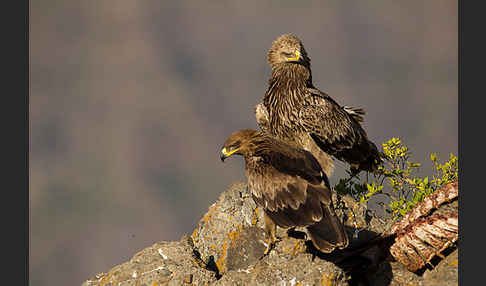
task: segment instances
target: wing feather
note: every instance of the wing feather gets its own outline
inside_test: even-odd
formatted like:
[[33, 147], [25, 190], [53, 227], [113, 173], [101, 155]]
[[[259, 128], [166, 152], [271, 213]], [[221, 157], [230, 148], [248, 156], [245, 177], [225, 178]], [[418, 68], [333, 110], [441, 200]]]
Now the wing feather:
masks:
[[313, 184], [320, 184], [323, 180], [327, 180], [327, 177], [323, 174], [322, 169], [318, 161], [310, 152], [303, 149], [299, 149], [274, 138], [267, 136], [267, 141], [269, 145], [260, 155], [264, 158], [264, 161], [281, 173], [293, 176], [299, 176]]
[[[344, 108], [340, 106], [330, 97], [326, 94], [316, 89], [307, 89], [314, 98], [313, 104], [305, 106], [299, 111], [299, 120], [301, 125], [308, 130], [311, 136], [324, 151], [334, 155], [339, 152], [350, 149], [359, 144], [366, 138], [366, 134], [356, 118], [364, 112], [362, 109], [356, 109]], [[352, 112], [356, 113], [354, 116]]]
[[266, 164], [265, 169], [261, 174], [257, 174], [255, 168], [248, 173], [248, 185], [257, 204], [266, 210], [275, 211], [282, 210], [288, 208], [293, 209], [297, 209], [306, 201], [307, 195], [307, 181], [297, 176], [293, 176], [281, 173], [276, 169]]
[[364, 117], [363, 117], [366, 113], [363, 108], [359, 108], [347, 106], [343, 106], [343, 109], [357, 121], [359, 122], [363, 122], [364, 121]]
[[327, 179], [316, 159], [309, 152], [276, 142], [271, 142], [272, 149], [266, 150], [265, 154], [259, 154], [263, 157], [248, 161], [247, 170], [248, 184], [256, 203], [263, 208], [268, 215], [280, 226], [285, 227], [310, 225], [322, 219], [323, 213], [321, 204], [331, 205], [331, 197]]

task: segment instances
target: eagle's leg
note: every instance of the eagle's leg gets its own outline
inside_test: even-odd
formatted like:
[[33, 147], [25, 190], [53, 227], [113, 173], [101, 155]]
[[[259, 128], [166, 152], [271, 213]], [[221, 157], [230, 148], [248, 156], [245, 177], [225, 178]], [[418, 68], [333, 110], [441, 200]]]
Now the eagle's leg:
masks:
[[266, 213], [264, 215], [264, 228], [267, 235], [267, 238], [264, 240], [268, 243], [267, 247], [264, 252], [264, 255], [267, 255], [273, 247], [274, 245], [277, 241], [276, 232], [276, 225]]

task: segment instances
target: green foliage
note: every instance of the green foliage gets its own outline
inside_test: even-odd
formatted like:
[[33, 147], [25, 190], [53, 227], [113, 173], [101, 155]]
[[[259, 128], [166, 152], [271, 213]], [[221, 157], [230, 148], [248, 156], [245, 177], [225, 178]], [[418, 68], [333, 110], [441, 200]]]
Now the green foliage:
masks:
[[380, 195], [385, 196], [389, 198], [389, 204], [381, 203], [384, 207], [386, 212], [390, 214], [395, 218], [399, 218], [411, 210], [414, 206], [443, 185], [458, 179], [458, 158], [450, 153], [449, 160], [441, 164], [435, 152], [430, 155], [430, 159], [434, 165], [434, 174], [432, 178], [427, 177], [423, 178], [416, 176], [415, 174], [421, 164], [409, 160], [411, 153], [407, 146], [403, 145], [399, 138], [392, 138], [382, 143], [384, 163], [379, 169], [377, 173], [373, 175], [371, 182], [362, 183], [357, 175], [350, 175], [350, 177], [340, 180], [334, 187], [337, 193], [341, 195], [347, 194], [352, 196], [361, 203], [366, 203], [373, 197]]

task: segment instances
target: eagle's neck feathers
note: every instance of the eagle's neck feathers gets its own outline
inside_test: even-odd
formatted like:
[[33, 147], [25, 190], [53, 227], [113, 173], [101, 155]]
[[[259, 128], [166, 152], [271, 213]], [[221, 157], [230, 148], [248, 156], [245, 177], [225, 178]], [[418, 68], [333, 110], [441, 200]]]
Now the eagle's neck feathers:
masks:
[[298, 118], [296, 110], [300, 110], [300, 107], [307, 104], [310, 99], [307, 93], [307, 89], [313, 87], [312, 82], [311, 71], [306, 67], [302, 65], [290, 63], [285, 63], [274, 67], [269, 82], [269, 87], [264, 97], [263, 102], [269, 112], [269, 121], [272, 132], [278, 137], [286, 133], [283, 129], [287, 129], [295, 128]]

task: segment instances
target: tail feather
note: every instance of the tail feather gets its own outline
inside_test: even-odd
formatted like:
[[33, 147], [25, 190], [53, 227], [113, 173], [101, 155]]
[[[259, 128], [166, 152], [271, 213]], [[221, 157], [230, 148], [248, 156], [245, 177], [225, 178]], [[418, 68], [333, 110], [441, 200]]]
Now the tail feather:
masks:
[[[357, 164], [352, 164], [356, 169], [371, 172], [376, 172], [378, 168], [383, 162], [381, 155], [378, 150], [375, 144], [369, 140], [365, 140], [361, 146], [359, 146], [355, 152], [351, 152], [350, 156], [360, 157], [364, 155], [368, 156], [365, 158], [358, 159], [359, 163]], [[358, 122], [363, 122], [364, 120], [365, 111], [363, 108], [359, 108], [347, 106], [343, 106], [343, 109], [353, 118]], [[357, 155], [353, 153], [358, 152]]]
[[349, 240], [343, 225], [339, 220], [333, 209], [328, 206], [322, 205], [323, 213], [323, 218], [317, 223], [313, 225], [307, 227], [307, 232], [316, 248], [325, 253], [330, 253], [336, 248], [342, 249], [348, 246]]

